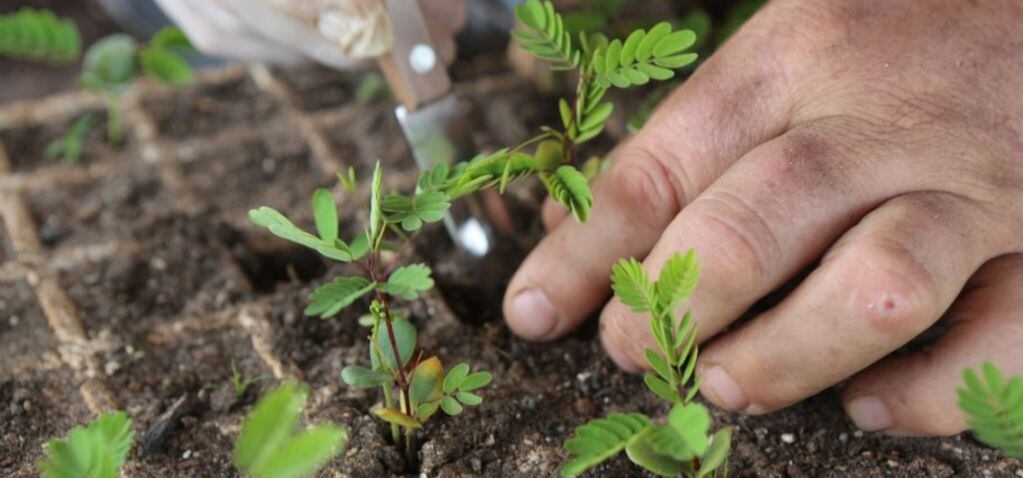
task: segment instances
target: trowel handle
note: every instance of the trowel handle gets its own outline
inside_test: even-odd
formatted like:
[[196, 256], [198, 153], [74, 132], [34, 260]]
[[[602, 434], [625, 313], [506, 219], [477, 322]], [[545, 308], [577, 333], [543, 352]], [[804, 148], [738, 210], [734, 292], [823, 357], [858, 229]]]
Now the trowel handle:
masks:
[[434, 41], [430, 35], [426, 20], [417, 0], [384, 0], [389, 13], [395, 38], [393, 47], [390, 52], [378, 58], [377, 62], [393, 92], [405, 107], [412, 112], [420, 106], [440, 98], [451, 91], [451, 82]]

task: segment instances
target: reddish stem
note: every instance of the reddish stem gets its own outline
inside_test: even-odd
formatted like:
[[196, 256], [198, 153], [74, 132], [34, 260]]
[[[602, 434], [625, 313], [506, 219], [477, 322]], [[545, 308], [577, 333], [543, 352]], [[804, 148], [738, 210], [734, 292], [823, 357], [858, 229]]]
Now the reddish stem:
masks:
[[[389, 309], [389, 304], [385, 294], [378, 290], [375, 290], [376, 296], [381, 305], [384, 315], [384, 320], [392, 350], [398, 374], [398, 385], [402, 396], [404, 408], [404, 412], [408, 417], [413, 417], [409, 394], [409, 385], [400, 355]], [[368, 268], [371, 279], [374, 283], [378, 283], [376, 272], [376, 261], [374, 258]]]

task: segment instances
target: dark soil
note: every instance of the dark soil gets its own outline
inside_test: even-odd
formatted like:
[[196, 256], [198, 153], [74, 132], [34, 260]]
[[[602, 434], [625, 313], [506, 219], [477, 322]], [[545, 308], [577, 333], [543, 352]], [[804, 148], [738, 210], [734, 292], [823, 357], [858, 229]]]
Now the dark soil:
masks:
[[93, 127], [86, 136], [85, 146], [77, 162], [83, 165], [93, 164], [102, 158], [108, 159], [130, 148], [131, 144], [123, 146], [111, 146], [105, 140], [106, 112], [101, 107], [63, 116], [56, 121], [44, 124], [32, 122], [28, 122], [12, 129], [0, 132], [0, 139], [11, 151], [22, 151], [26, 154], [11, 157], [12, 167], [15, 172], [30, 172], [41, 168], [58, 166], [70, 164], [67, 159], [46, 157], [44, 153], [48, 145], [64, 136], [78, 118], [89, 113], [94, 116]]
[[[594, 324], [555, 344], [529, 344], [512, 336], [499, 317], [502, 282], [521, 250], [479, 275], [452, 259], [442, 229], [429, 228], [410, 260], [428, 260], [438, 273], [440, 291], [402, 306], [420, 330], [420, 347], [451, 365], [463, 361], [494, 372], [494, 383], [482, 392], [487, 401], [457, 417], [438, 416], [419, 433], [419, 466], [411, 472], [386, 438], [385, 427], [365, 412], [381, 400], [377, 392], [348, 389], [338, 378], [342, 365], [367, 362], [366, 330], [356, 322], [367, 304], [357, 304], [329, 321], [302, 316], [308, 294], [329, 277], [353, 272], [278, 240], [247, 223], [246, 211], [264, 204], [286, 212], [305, 228], [311, 224], [308, 200], [315, 187], [333, 187], [344, 212], [342, 229], [347, 237], [361, 231], [365, 215], [357, 201], [336, 187], [332, 172], [324, 170], [307, 141], [309, 132], [287, 120], [289, 111], [304, 114], [325, 134], [338, 160], [365, 173], [379, 157], [393, 186], [411, 187], [415, 175], [405, 142], [386, 102], [362, 105], [350, 101], [347, 85], [322, 93], [322, 86], [356, 84], [357, 77], [313, 70], [274, 74], [297, 97], [294, 106], [263, 91], [242, 71], [236, 70], [182, 91], [148, 90], [141, 107], [160, 129], [157, 144], [166, 157], [155, 162], [138, 159], [138, 140], [121, 153], [92, 159], [93, 165], [117, 164], [107, 170], [68, 165], [89, 179], [66, 180], [65, 168], [20, 169], [30, 181], [5, 185], [24, 197], [41, 231], [45, 259], [16, 256], [5, 232], [0, 249], [3, 269], [42, 267], [55, 271], [82, 320], [100, 368], [98, 377], [133, 419], [137, 445], [127, 466], [129, 476], [236, 476], [230, 464], [231, 447], [246, 411], [277, 379], [261, 379], [239, 396], [230, 385], [232, 360], [247, 376], [299, 378], [311, 386], [308, 422], [327, 421], [347, 426], [352, 441], [320, 476], [554, 476], [566, 457], [560, 446], [578, 424], [613, 411], [636, 410], [658, 415], [666, 411], [636, 377], [618, 371], [599, 348]], [[730, 467], [733, 476], [1014, 476], [1023, 466], [963, 436], [944, 439], [899, 439], [857, 432], [843, 414], [837, 392], [829, 391], [787, 410], [760, 418], [715, 412], [716, 424], [737, 427]], [[84, 377], [62, 362], [58, 342], [26, 276], [0, 279], [0, 476], [32, 476], [44, 442], [92, 416], [78, 392]], [[458, 86], [483, 147], [496, 147], [521, 139], [555, 113], [529, 85], [500, 70]], [[510, 193], [525, 236], [516, 246], [524, 250], [539, 237], [537, 188], [524, 183]], [[0, 140], [15, 164], [32, 164], [39, 155], [30, 129], [0, 130]], [[601, 466], [590, 476], [645, 476], [622, 457]], [[174, 425], [142, 447], [143, 435], [157, 423]], [[178, 171], [189, 191], [167, 182], [169, 171]], [[59, 129], [57, 120], [39, 127]]]

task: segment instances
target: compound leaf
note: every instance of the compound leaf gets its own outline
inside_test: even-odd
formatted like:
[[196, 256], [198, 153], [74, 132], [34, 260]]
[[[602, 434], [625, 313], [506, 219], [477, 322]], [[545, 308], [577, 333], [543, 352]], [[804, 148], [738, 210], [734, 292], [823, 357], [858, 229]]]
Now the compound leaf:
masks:
[[310, 296], [310, 303], [304, 311], [305, 315], [310, 316], [318, 315], [322, 318], [328, 318], [333, 316], [373, 289], [373, 283], [363, 277], [353, 276], [351, 277], [341, 277], [315, 290]]
[[425, 191], [410, 197], [394, 193], [389, 194], [382, 202], [382, 209], [389, 214], [388, 222], [400, 224], [404, 230], [409, 231], [417, 230], [425, 223], [437, 222], [443, 219], [444, 213], [450, 206], [450, 199], [446, 194], [436, 191]]
[[958, 390], [958, 405], [966, 415], [968, 425], [979, 440], [1002, 450], [1006, 455], [1017, 458], [1023, 458], [1023, 378], [1014, 377], [1006, 381], [1000, 370], [992, 363], [986, 362], [981, 365], [980, 374], [969, 368], [963, 371], [964, 386]]
[[245, 471], [256, 469], [272, 455], [294, 432], [308, 395], [308, 388], [287, 382], [279, 387], [267, 393], [256, 405], [243, 422], [241, 433], [235, 443], [233, 458], [236, 466]]
[[657, 295], [655, 285], [651, 283], [641, 263], [633, 258], [619, 260], [613, 265], [611, 275], [612, 289], [621, 302], [637, 313], [647, 312], [653, 310]]
[[16, 12], [0, 16], [0, 55], [23, 60], [41, 61], [54, 65], [65, 65], [73, 62], [80, 56], [82, 43], [79, 31], [73, 20], [69, 18], [59, 18], [52, 11], [23, 8]]
[[625, 445], [628, 439], [651, 423], [648, 418], [640, 414], [629, 414], [613, 413], [607, 418], [597, 419], [577, 428], [573, 437], [564, 443], [565, 449], [576, 456], [562, 468], [561, 476], [576, 476], [591, 467], [617, 454]]
[[397, 296], [407, 300], [413, 300], [417, 298], [419, 293], [429, 290], [434, 286], [434, 281], [431, 277], [431, 270], [424, 264], [413, 264], [398, 268], [389, 276], [387, 282], [380, 285], [381, 290], [389, 294]]
[[71, 430], [66, 440], [51, 439], [45, 446], [47, 455], [39, 464], [40, 471], [46, 478], [66, 478], [86, 476], [101, 478], [116, 478], [118, 471], [126, 459], [131, 447], [133, 436], [130, 419], [125, 412], [109, 412], [101, 415], [84, 427], [80, 426]]
[[559, 474], [563, 477], [574, 477], [578, 476], [590, 468], [614, 456], [627, 446], [628, 441], [643, 430], [650, 426], [651, 422], [649, 418], [639, 413], [612, 413], [606, 418], [595, 419], [575, 429], [574, 436], [564, 443], [564, 447], [573, 457], [562, 468]]
[[523, 4], [516, 6], [515, 11], [516, 17], [525, 29], [516, 29], [511, 33], [520, 43], [522, 49], [531, 53], [538, 58], [553, 63], [552, 68], [559, 70], [570, 69], [578, 67], [580, 63], [580, 51], [573, 47], [570, 33], [564, 26], [564, 21], [561, 15], [555, 12], [550, 1], [528, 0]]
[[585, 176], [574, 167], [570, 165], [562, 165], [552, 173], [542, 173], [540, 177], [552, 198], [567, 208], [579, 222], [585, 222], [588, 218], [593, 198]]
[[257, 468], [249, 469], [249, 475], [253, 478], [298, 478], [312, 475], [327, 462], [340, 453], [348, 438], [345, 429], [339, 427], [324, 425], [317, 425], [296, 434], [283, 443]]
[[711, 418], [706, 408], [698, 404], [683, 405], [679, 404], [673, 407], [668, 417], [668, 424], [677, 433], [688, 449], [696, 455], [701, 456], [708, 450], [708, 434], [711, 422]]
[[656, 284], [657, 298], [662, 310], [670, 311], [674, 309], [677, 304], [688, 296], [696, 286], [700, 270], [693, 251], [689, 250], [684, 257], [676, 252], [663, 266]]

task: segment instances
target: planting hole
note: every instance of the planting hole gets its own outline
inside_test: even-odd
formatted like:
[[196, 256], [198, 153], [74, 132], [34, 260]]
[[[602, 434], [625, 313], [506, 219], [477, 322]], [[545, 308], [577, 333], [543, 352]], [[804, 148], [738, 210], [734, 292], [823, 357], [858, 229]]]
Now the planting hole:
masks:
[[256, 293], [271, 293], [278, 283], [297, 282], [308, 282], [322, 277], [326, 272], [325, 264], [318, 254], [301, 246], [274, 240], [266, 240], [249, 237], [237, 242], [231, 248], [232, 256], [240, 266]]

